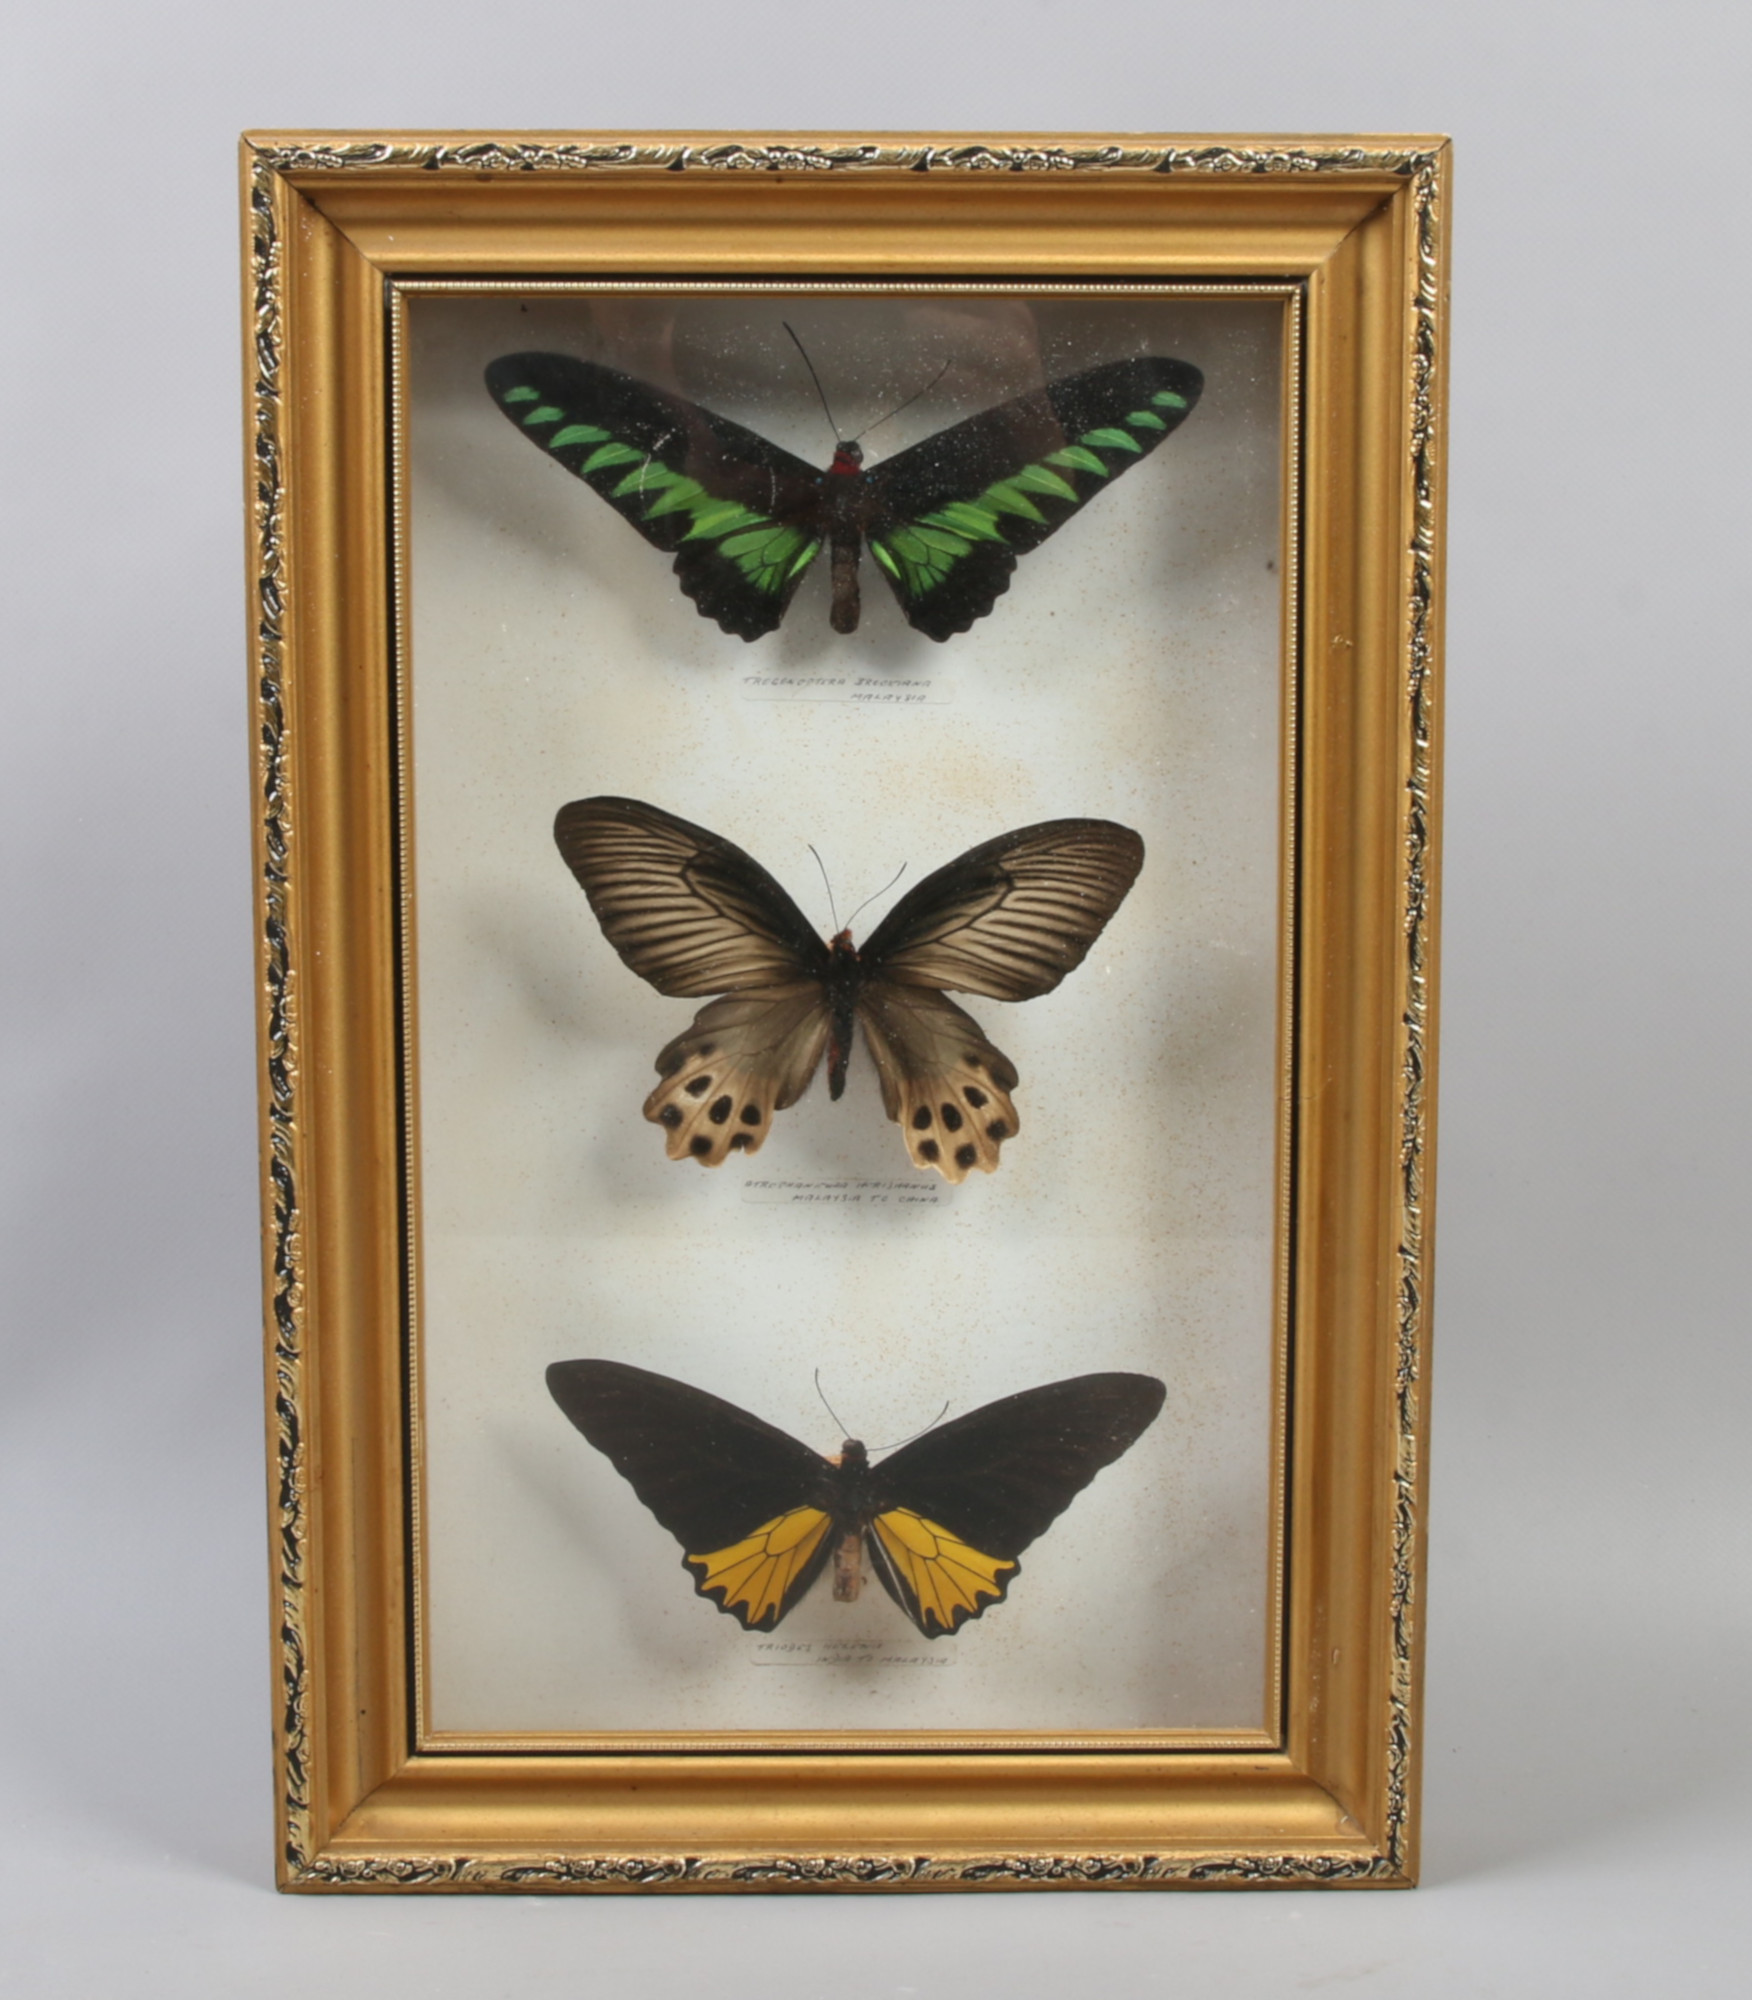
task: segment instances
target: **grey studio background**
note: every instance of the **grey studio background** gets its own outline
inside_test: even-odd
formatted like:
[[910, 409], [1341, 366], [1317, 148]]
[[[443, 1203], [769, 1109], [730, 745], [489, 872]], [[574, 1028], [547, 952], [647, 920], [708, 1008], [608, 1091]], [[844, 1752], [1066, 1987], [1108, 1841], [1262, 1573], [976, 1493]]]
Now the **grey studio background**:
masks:
[[[1743, 1992], [1747, 1861], [1747, 674], [1743, 8], [1682, 4], [215, 4], [17, 10], [6, 28], [4, 1808], [0, 1985], [8, 1995], [1251, 1995], [1446, 1997]], [[233, 144], [243, 126], [1450, 131], [1457, 137], [1446, 925], [1424, 1888], [1414, 1894], [788, 1899], [278, 1899], [271, 1890]]]

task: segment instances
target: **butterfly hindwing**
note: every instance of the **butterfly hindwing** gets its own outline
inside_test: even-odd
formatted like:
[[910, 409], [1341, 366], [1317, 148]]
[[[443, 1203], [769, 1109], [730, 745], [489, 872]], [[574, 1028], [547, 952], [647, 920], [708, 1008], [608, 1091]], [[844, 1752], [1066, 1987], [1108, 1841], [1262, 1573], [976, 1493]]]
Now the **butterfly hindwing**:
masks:
[[886, 460], [868, 473], [864, 519], [869, 546], [910, 623], [937, 641], [968, 630], [1006, 590], [1018, 556], [1035, 548], [1129, 467], [1139, 462], [1188, 417], [1202, 390], [1202, 374], [1188, 363], [1164, 357], [1141, 357], [1091, 368], [975, 415]]
[[547, 1371], [548, 1389], [573, 1425], [613, 1463], [651, 1513], [680, 1542], [696, 1589], [747, 1627], [768, 1630], [810, 1586], [831, 1552], [832, 1465], [808, 1447], [736, 1406], [672, 1378], [609, 1360], [555, 1362]]
[[817, 1508], [797, 1508], [758, 1527], [753, 1533], [725, 1549], [684, 1556], [684, 1565], [695, 1578], [696, 1591], [739, 1620], [745, 1629], [770, 1631], [811, 1586], [832, 1554], [831, 1517]]
[[1011, 1094], [1019, 1079], [1013, 1063], [987, 1039], [975, 1019], [942, 993], [877, 977], [866, 981], [856, 1009], [866, 1045], [877, 1068], [885, 1111], [899, 1127], [915, 1166], [934, 1169], [955, 1184], [972, 1171], [994, 1172], [1002, 1142], [1018, 1133], [1021, 1122]]
[[981, 1616], [991, 1604], [1002, 1601], [1020, 1566], [1013, 1560], [988, 1554], [913, 1510], [894, 1508], [874, 1516], [866, 1543], [874, 1572], [886, 1591], [927, 1638], [953, 1636], [964, 1623]]
[[486, 370], [487, 387], [502, 411], [520, 430], [611, 505], [653, 546], [674, 554], [678, 582], [702, 614], [747, 641], [774, 630], [821, 545], [822, 472], [761, 436], [686, 399], [603, 365], [548, 352], [499, 357]]
[[797, 1102], [814, 1076], [829, 1035], [831, 1017], [819, 981], [732, 993], [702, 1009], [687, 1029], [664, 1047], [655, 1061], [661, 1079], [644, 1103], [643, 1116], [664, 1128], [669, 1159], [691, 1158], [705, 1166], [719, 1166], [733, 1151], [756, 1153], [769, 1133], [773, 1113]]

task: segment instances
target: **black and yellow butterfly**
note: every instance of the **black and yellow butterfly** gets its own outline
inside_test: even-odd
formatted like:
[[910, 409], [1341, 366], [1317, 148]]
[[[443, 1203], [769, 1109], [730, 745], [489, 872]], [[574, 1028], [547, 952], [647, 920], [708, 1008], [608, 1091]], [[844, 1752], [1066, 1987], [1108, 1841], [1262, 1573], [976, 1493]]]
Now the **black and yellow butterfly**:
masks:
[[948, 1636], [1004, 1598], [1020, 1566], [1018, 1558], [1101, 1469], [1117, 1460], [1157, 1418], [1166, 1387], [1152, 1376], [1116, 1372], [1088, 1374], [1014, 1394], [926, 1432], [872, 1466], [863, 1443], [848, 1439], [831, 1459], [728, 1402], [669, 1377], [608, 1360], [555, 1362], [545, 1374], [552, 1397], [579, 1431], [613, 1463], [661, 1525], [680, 1541], [696, 1591], [751, 1630], [771, 1631], [833, 1561], [836, 1599], [856, 1598], [866, 1549], [877, 1580], [927, 1639]]
[[716, 997], [655, 1059], [661, 1080], [643, 1105], [645, 1118], [666, 1128], [668, 1157], [717, 1167], [733, 1152], [759, 1151], [773, 1115], [801, 1098], [826, 1051], [830, 1097], [841, 1097], [856, 1022], [877, 1067], [886, 1114], [901, 1125], [913, 1163], [959, 1183], [972, 1170], [995, 1171], [1002, 1142], [1018, 1132], [1014, 1066], [943, 988], [1014, 1002], [1047, 994], [1080, 963], [1127, 893], [1143, 862], [1143, 840], [1119, 824], [1086, 818], [1052, 821], [997, 836], [929, 875], [902, 898], [859, 950], [847, 929], [824, 941], [775, 879], [735, 843], [646, 803], [600, 796], [570, 803], [556, 815], [555, 838], [609, 940], [628, 966], [667, 996]]
[[1189, 415], [1203, 387], [1200, 370], [1178, 359], [1143, 357], [1093, 367], [969, 417], [865, 472], [859, 444], [841, 440], [828, 469], [813, 467], [765, 438], [686, 399], [599, 363], [539, 351], [500, 357], [485, 370], [490, 393], [519, 430], [594, 489], [657, 548], [674, 554], [679, 587], [726, 632], [750, 641], [777, 628], [805, 572], [825, 543], [832, 548], [833, 629], [847, 634], [857, 626], [859, 552], [866, 542], [911, 624], [936, 641], [968, 630], [1008, 588], [1017, 555], [1035, 548], [1114, 478], [1146, 455]]

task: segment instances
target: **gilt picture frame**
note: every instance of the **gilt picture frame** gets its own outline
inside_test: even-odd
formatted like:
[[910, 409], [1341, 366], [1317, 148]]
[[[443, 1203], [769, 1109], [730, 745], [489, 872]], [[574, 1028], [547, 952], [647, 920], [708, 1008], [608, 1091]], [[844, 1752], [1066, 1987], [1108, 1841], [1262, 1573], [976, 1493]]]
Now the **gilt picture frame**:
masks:
[[[1441, 139], [251, 133], [242, 149], [279, 1876], [286, 1889], [681, 1890], [1412, 1883], [1415, 1878], [1434, 1086], [1436, 838], [1448, 149]], [[799, 927], [781, 974], [821, 1052], [802, 1079], [725, 1068], [722, 986], [658, 965], [616, 914], [626, 840], [639, 884], [721, 870], [767, 928]], [[733, 1505], [741, 1460], [679, 1513], [669, 1486], [704, 1479], [723, 1405], [780, 1431], [841, 1495], [869, 1437], [874, 1499], [783, 1501], [808, 1559], [763, 1595], [712, 1557], [756, 1525]], [[1001, 880], [996, 903], [1057, 954], [1039, 977], [947, 966], [921, 914]], [[894, 1037], [900, 989], [963, 1037], [950, 1101]], [[900, 1540], [922, 1522], [984, 1582], [909, 1581]], [[994, 1482], [1001, 1460], [1028, 1491], [943, 1526], [945, 1479]], [[1103, 1395], [1131, 1413], [1094, 1444], [1071, 1435]], [[1090, 840], [1125, 881], [1078, 873]]]

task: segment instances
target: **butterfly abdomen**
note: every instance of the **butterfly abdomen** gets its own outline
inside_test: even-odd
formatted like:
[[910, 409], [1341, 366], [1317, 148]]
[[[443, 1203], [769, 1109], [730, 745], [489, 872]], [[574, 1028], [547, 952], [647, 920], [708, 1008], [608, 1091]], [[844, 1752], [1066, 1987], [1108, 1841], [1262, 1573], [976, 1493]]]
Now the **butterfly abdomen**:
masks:
[[863, 536], [860, 515], [864, 487], [861, 449], [855, 442], [839, 444], [829, 468], [825, 489], [831, 536], [831, 600], [830, 623], [835, 632], [846, 635], [858, 629], [861, 608], [858, 575]]
[[842, 635], [855, 631], [859, 623], [861, 606], [858, 579], [860, 552], [860, 539], [855, 535], [836, 535], [832, 543], [830, 580], [832, 592], [830, 618], [831, 629]]
[[830, 1010], [828, 1046], [828, 1078], [830, 1099], [837, 1101], [843, 1096], [849, 1059], [853, 1044], [857, 1005], [864, 977], [849, 930], [840, 932], [830, 942], [830, 964], [825, 984]]

